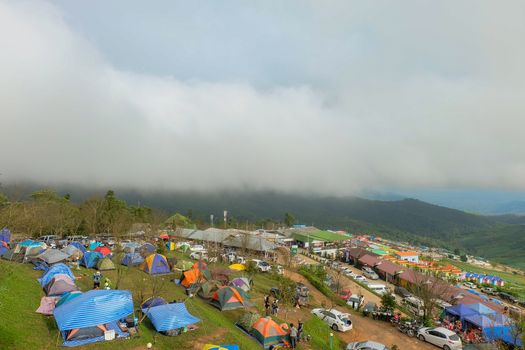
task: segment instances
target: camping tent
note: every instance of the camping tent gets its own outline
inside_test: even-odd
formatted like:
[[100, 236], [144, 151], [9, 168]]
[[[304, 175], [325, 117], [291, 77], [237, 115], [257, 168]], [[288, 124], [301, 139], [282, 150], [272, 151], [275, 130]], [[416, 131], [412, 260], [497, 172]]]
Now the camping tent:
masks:
[[229, 285], [237, 287], [247, 292], [251, 289], [251, 282], [248, 278], [244, 277], [239, 277], [232, 280]]
[[69, 256], [69, 259], [79, 259], [83, 256], [83, 252], [74, 245], [71, 244], [66, 247], [62, 249], [61, 250], [61, 251]]
[[24, 247], [21, 251], [16, 252], [16, 249], [10, 249], [4, 252], [2, 256], [3, 259], [16, 262], [20, 262], [20, 263], [24, 261], [25, 249]]
[[105, 257], [100, 259], [97, 261], [97, 269], [102, 271], [105, 270], [113, 270], [115, 269], [115, 265], [114, 264], [109, 257]]
[[222, 311], [232, 310], [245, 307], [251, 306], [251, 303], [249, 301], [249, 297], [243, 290], [236, 287], [228, 286], [223, 286], [213, 293], [213, 294], [209, 303], [218, 308]]
[[42, 253], [47, 249], [47, 245], [45, 243], [41, 242], [34, 242], [34, 243], [27, 247], [26, 247], [24, 256], [27, 258], [35, 257]]
[[148, 309], [149, 309], [156, 306], [167, 304], [165, 300], [161, 297], [152, 297], [148, 299], [141, 304], [141, 309], [143, 313], [147, 313]]
[[205, 344], [205, 347], [204, 345], [203, 350], [240, 350], [239, 346], [235, 344], [229, 345], [219, 345], [209, 344]]
[[233, 264], [228, 267], [231, 269], [237, 271], [242, 271], [246, 270], [246, 266], [242, 264]]
[[210, 280], [212, 281], [207, 281], [201, 285], [199, 290], [198, 293], [199, 296], [205, 299], [209, 299], [213, 296], [214, 292], [218, 290], [219, 288], [223, 286], [221, 282], [214, 280]]
[[127, 242], [121, 244], [124, 252], [129, 253], [133, 253], [140, 248], [141, 245], [139, 243], [135, 242]]
[[187, 260], [178, 260], [176, 264], [176, 267], [184, 271], [190, 269], [192, 265], [192, 262]]
[[0, 230], [0, 241], [2, 241], [8, 243], [10, 242], [11, 234], [10, 230], [8, 228], [4, 228]]
[[87, 268], [92, 268], [96, 267], [97, 262], [102, 256], [103, 255], [98, 252], [93, 252], [87, 251], [83, 256], [81, 260], [81, 265], [85, 266]]
[[173, 303], [169, 304], [161, 305], [150, 308], [147, 314], [148, 318], [150, 319], [156, 330], [160, 332], [182, 328], [201, 321], [199, 319], [189, 313], [184, 303]]
[[57, 299], [56, 297], [47, 297], [45, 296], [41, 298], [41, 302], [39, 307], [38, 308], [35, 312], [40, 313], [47, 316], [52, 315], [55, 308], [55, 304]]
[[62, 274], [68, 275], [74, 282], [75, 278], [70, 268], [66, 265], [62, 263], [59, 263], [49, 268], [38, 280], [42, 287], [46, 285], [52, 280], [55, 275]]
[[196, 269], [189, 269], [191, 270], [184, 271], [181, 278], [180, 283], [183, 287], [188, 288], [189, 288], [198, 283], [200, 278], [200, 271]]
[[69, 244], [70, 246], [74, 246], [75, 247], [83, 253], [85, 253], [87, 251], [85, 247], [79, 242], [74, 241]]
[[108, 247], [104, 246], [99, 246], [95, 248], [94, 251], [97, 252], [101, 253], [104, 257], [110, 254], [111, 254], [111, 250]]
[[100, 242], [94, 241], [96, 242], [91, 243], [89, 246], [89, 250], [93, 250], [92, 251], [96, 249], [97, 247], [102, 246], [102, 243]]
[[263, 346], [265, 348], [281, 343], [285, 341], [289, 341], [288, 337], [287, 332], [282, 329], [278, 324], [269, 317], [262, 317], [252, 325], [252, 334]]
[[68, 255], [64, 253], [57, 249], [47, 249], [42, 253], [37, 256], [38, 259], [43, 261], [50, 265], [53, 264], [66, 260], [68, 257]]
[[68, 292], [64, 293], [56, 303], [56, 307], [57, 307], [77, 297], [81, 295], [83, 293], [80, 291], [71, 291], [73, 292]]
[[175, 242], [168, 242], [167, 241], [166, 246], [169, 251], [174, 251], [176, 249], [176, 245]]
[[124, 257], [121, 262], [122, 265], [131, 266], [138, 265], [144, 262], [144, 258], [138, 253], [126, 253]]
[[140, 266], [143, 271], [152, 274], [165, 274], [171, 272], [170, 268], [165, 256], [158, 254], [152, 254], [146, 257], [144, 261]]
[[9, 250], [9, 248], [7, 242], [3, 241], [0, 241], [0, 256], [1, 256]]
[[149, 243], [144, 243], [139, 249], [140, 254], [144, 257], [148, 257], [147, 256], [152, 254], [155, 253], [156, 249], [156, 248], [153, 244]]
[[53, 276], [53, 277], [43, 288], [47, 296], [60, 296], [65, 293], [68, 292], [78, 291], [79, 289], [75, 284], [75, 282], [66, 274], [58, 274]]
[[159, 236], [160, 239], [165, 240], [169, 240], [169, 236], [166, 232], [162, 232]]
[[[131, 292], [123, 290], [91, 290], [55, 308], [54, 315], [58, 328], [65, 340], [64, 345], [69, 346], [76, 346], [104, 340], [104, 334], [92, 328], [102, 326], [101, 328], [115, 330], [116, 337], [124, 337], [128, 335], [120, 330], [115, 322], [133, 313], [133, 302]], [[80, 337], [78, 337], [86, 331], [95, 331]]]

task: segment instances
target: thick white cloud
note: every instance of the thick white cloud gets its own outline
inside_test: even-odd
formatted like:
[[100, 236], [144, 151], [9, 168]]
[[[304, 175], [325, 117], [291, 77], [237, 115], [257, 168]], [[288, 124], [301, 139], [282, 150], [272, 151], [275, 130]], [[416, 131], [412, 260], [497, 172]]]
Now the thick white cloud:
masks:
[[[60, 9], [41, 2], [0, 2], [0, 172], [4, 181], [24, 180], [171, 189], [264, 188], [346, 194], [364, 189], [394, 187], [475, 187], [525, 189], [525, 137], [525, 105], [525, 48], [520, 44], [525, 36], [525, 21], [522, 3], [496, 4], [477, 2], [437, 2], [375, 5], [314, 2], [308, 6], [316, 16], [315, 26], [304, 33], [317, 33], [314, 43], [327, 36], [318, 56], [291, 63], [284, 59], [285, 66], [304, 78], [304, 82], [261, 86], [246, 79], [219, 80], [190, 80], [119, 69], [89, 40], [70, 27]], [[294, 37], [302, 30], [293, 27], [289, 36]], [[264, 72], [266, 68], [261, 62], [256, 69]]]

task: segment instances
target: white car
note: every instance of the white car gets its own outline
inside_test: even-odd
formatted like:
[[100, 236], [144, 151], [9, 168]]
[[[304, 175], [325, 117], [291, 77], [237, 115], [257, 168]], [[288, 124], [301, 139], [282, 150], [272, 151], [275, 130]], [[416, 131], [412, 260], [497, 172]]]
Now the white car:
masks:
[[474, 283], [470, 282], [464, 282], [463, 285], [468, 288], [472, 289], [476, 289], [477, 287]]
[[256, 266], [257, 269], [262, 272], [269, 272], [271, 269], [271, 265], [266, 262], [262, 260], [256, 259], [252, 259], [253, 262], [255, 262]]
[[193, 252], [199, 252], [207, 250], [201, 245], [194, 245], [190, 247], [190, 251]]
[[362, 342], [357, 342], [348, 344], [346, 350], [389, 350], [389, 348], [382, 344], [374, 341], [366, 341]]
[[192, 259], [197, 260], [207, 260], [208, 256], [207, 255], [207, 251], [194, 251], [196, 252], [192, 252], [189, 257]]
[[361, 275], [357, 275], [353, 277], [354, 280], [359, 282], [363, 283], [367, 281], [366, 277], [365, 277]]
[[344, 271], [343, 270], [343, 274], [348, 277], [353, 278], [357, 275], [351, 270], [349, 269]]
[[452, 331], [442, 327], [432, 328], [426, 327], [419, 329], [417, 336], [419, 340], [428, 342], [441, 348], [445, 350], [462, 350], [462, 344], [461, 340], [457, 334]]
[[352, 323], [349, 318], [349, 314], [341, 312], [335, 309], [331, 309], [315, 308], [310, 312], [322, 320], [326, 323], [335, 331], [339, 331], [344, 332], [348, 331], [352, 329]]

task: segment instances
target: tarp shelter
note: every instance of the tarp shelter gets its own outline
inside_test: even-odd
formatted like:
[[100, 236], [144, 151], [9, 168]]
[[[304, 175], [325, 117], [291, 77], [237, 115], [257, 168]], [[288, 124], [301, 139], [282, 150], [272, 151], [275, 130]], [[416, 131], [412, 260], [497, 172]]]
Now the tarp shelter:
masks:
[[85, 247], [80, 242], [76, 242], [74, 241], [69, 244], [70, 246], [74, 246], [75, 247], [83, 253], [85, 253], [87, 251]]
[[49, 268], [38, 280], [42, 287], [46, 285], [52, 280], [55, 275], [62, 274], [68, 275], [74, 282], [75, 278], [70, 268], [66, 265], [62, 263], [59, 263]]
[[123, 333], [116, 324], [117, 321], [132, 314], [134, 310], [131, 292], [123, 290], [91, 290], [55, 308], [54, 315], [58, 328], [65, 340], [64, 346], [77, 346], [100, 341], [104, 341], [104, 335], [98, 335], [93, 336], [89, 334], [78, 339], [72, 340], [72, 333], [80, 333], [84, 330], [89, 330], [94, 327], [104, 326], [102, 328], [115, 330], [116, 337], [128, 337], [129, 333]]
[[233, 264], [228, 267], [231, 269], [237, 271], [242, 271], [246, 270], [246, 266], [242, 264]]
[[56, 307], [57, 307], [77, 297], [81, 295], [83, 293], [80, 291], [75, 291], [71, 292], [68, 292], [64, 293], [56, 303]]
[[218, 290], [219, 288], [223, 286], [221, 282], [219, 281], [212, 280], [206, 282], [201, 285], [199, 290], [198, 293], [199, 296], [205, 299], [209, 299], [213, 296], [214, 292]]
[[28, 239], [26, 240], [25, 240], [17, 244], [17, 247], [26, 247], [31, 245], [36, 241], [30, 240], [32, 239]]
[[462, 322], [466, 316], [472, 315], [476, 315], [477, 313], [475, 310], [469, 307], [465, 304], [459, 304], [452, 306], [445, 309], [445, 312], [452, 315], [458, 317]]
[[240, 350], [239, 346], [235, 344], [229, 345], [221, 345], [205, 344], [205, 347], [204, 345], [203, 350]]
[[499, 339], [508, 344], [514, 345], [518, 347], [521, 347], [523, 343], [522, 340], [522, 335], [518, 335], [516, 338], [517, 332], [512, 329], [512, 326], [508, 325], [506, 326], [497, 326], [483, 329], [483, 333], [486, 339], [490, 341]]
[[273, 345], [279, 344], [285, 342], [290, 342], [286, 331], [279, 325], [269, 317], [262, 317], [252, 325], [252, 335], [262, 344], [264, 348], [268, 348]]
[[228, 286], [223, 286], [213, 293], [212, 298], [211, 296], [210, 304], [216, 307], [222, 311], [232, 310], [251, 306], [251, 303], [249, 301], [249, 296], [241, 289], [236, 287]]
[[104, 246], [99, 246], [95, 248], [94, 251], [97, 252], [101, 253], [104, 257], [110, 254], [111, 254], [111, 250], [108, 247]]
[[83, 252], [75, 246], [71, 244], [66, 247], [60, 250], [64, 253], [67, 254], [69, 259], [72, 260], [70, 259], [76, 260], [77, 258], [79, 259], [83, 256]]
[[35, 312], [42, 314], [47, 316], [52, 315], [55, 308], [55, 304], [57, 299], [56, 297], [47, 297], [45, 296], [41, 298], [41, 302], [39, 307], [38, 308]]
[[249, 279], [245, 277], [239, 277], [232, 280], [229, 285], [237, 287], [247, 292], [251, 289], [251, 284]]
[[9, 229], [8, 228], [4, 228], [0, 230], [0, 241], [3, 241], [7, 243], [10, 243], [11, 235], [11, 233]]
[[64, 274], [56, 274], [43, 288], [47, 296], [60, 296], [67, 292], [79, 291], [79, 288], [75, 284], [74, 280], [71, 279], [68, 275]]
[[138, 253], [126, 253], [124, 257], [121, 262], [122, 265], [131, 266], [139, 265], [144, 262], [144, 258]]
[[183, 287], [188, 288], [189, 288], [193, 285], [199, 282], [200, 278], [200, 271], [195, 269], [189, 269], [191, 270], [184, 271], [181, 278], [180, 283]]
[[184, 303], [173, 303], [169, 304], [161, 305], [150, 308], [147, 314], [148, 317], [151, 321], [157, 331], [160, 332], [183, 328], [196, 323], [201, 320], [189, 313]]
[[113, 262], [110, 258], [106, 257], [102, 258], [97, 261], [97, 269], [101, 271], [108, 270], [114, 270], [115, 268], [115, 266]]
[[158, 254], [152, 254], [145, 258], [144, 262], [139, 266], [143, 271], [153, 275], [158, 274], [165, 274], [171, 272], [170, 268], [165, 256]]
[[50, 265], [53, 264], [66, 260], [68, 257], [68, 255], [64, 253], [57, 249], [47, 249], [42, 253], [37, 256], [37, 259], [41, 260], [45, 262]]
[[103, 257], [99, 252], [91, 252], [89, 251], [85, 253], [84, 254], [81, 260], [81, 265], [85, 266], [87, 268], [92, 268], [96, 267], [97, 263], [97, 261]]
[[168, 304], [167, 303], [162, 297], [151, 297], [142, 303], [140, 307], [143, 313], [147, 313], [148, 309], [149, 309], [156, 306]]
[[94, 242], [90, 244], [89, 245], [89, 250], [93, 250], [92, 251], [96, 249], [97, 247], [102, 246], [102, 243], [97, 241], [95, 242]]

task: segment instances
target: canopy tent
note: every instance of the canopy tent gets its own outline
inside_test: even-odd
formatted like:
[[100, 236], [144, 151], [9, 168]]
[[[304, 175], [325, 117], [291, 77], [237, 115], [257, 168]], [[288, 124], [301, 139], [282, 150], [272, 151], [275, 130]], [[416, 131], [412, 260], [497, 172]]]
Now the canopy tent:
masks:
[[112, 260], [108, 257], [106, 257], [99, 259], [97, 262], [97, 269], [101, 271], [108, 270], [114, 270], [115, 268], [115, 266]]
[[52, 315], [55, 308], [55, 304], [57, 299], [56, 297], [47, 297], [45, 296], [41, 298], [40, 306], [38, 308], [35, 312], [42, 314], [47, 316]]
[[79, 291], [79, 288], [75, 284], [74, 280], [71, 279], [68, 275], [64, 274], [56, 274], [43, 288], [47, 296], [60, 296], [67, 292]]
[[138, 253], [126, 253], [124, 257], [121, 262], [122, 265], [131, 266], [139, 265], [144, 262], [144, 258]]
[[83, 256], [81, 260], [81, 265], [85, 266], [87, 268], [92, 268], [96, 267], [97, 263], [97, 261], [103, 257], [99, 252], [95, 252], [87, 251]]
[[104, 246], [99, 246], [95, 248], [94, 251], [97, 252], [101, 253], [104, 257], [110, 254], [111, 254], [111, 250], [108, 247]]
[[462, 320], [467, 316], [472, 315], [476, 315], [477, 313], [474, 309], [470, 308], [467, 304], [458, 304], [453, 306], [452, 306], [445, 309], [445, 312], [452, 315], [459, 317], [461, 321]]
[[213, 293], [212, 298], [211, 296], [210, 304], [216, 307], [222, 311], [232, 310], [251, 306], [251, 303], [249, 301], [249, 297], [243, 290], [236, 287], [228, 286], [223, 286]]
[[171, 272], [170, 268], [165, 256], [158, 254], [151, 254], [145, 258], [144, 262], [139, 266], [143, 271], [148, 273], [152, 275], [161, 274], [166, 274]]
[[89, 250], [93, 251], [94, 250], [98, 247], [103, 245], [101, 244], [103, 243], [96, 241], [89, 244]]
[[246, 266], [242, 264], [233, 264], [228, 267], [231, 269], [237, 271], [242, 271], [246, 270]]
[[239, 346], [235, 344], [229, 345], [221, 345], [205, 344], [205, 347], [204, 345], [203, 350], [240, 350]]
[[101, 326], [108, 325], [109, 329], [114, 329], [116, 333], [117, 337], [128, 336], [120, 331], [114, 321], [124, 318], [133, 313], [133, 302], [131, 292], [123, 290], [91, 290], [55, 308], [54, 315], [58, 328], [62, 333], [65, 340], [64, 345], [69, 346], [81, 345], [93, 342], [104, 340], [104, 336], [99, 334], [92, 334], [82, 338], [70, 343], [68, 337], [70, 337], [72, 330], [77, 332]]
[[77, 297], [81, 295], [83, 293], [80, 291], [74, 291], [72, 292], [68, 292], [64, 293], [58, 301], [57, 300], [56, 307], [57, 307]]
[[189, 313], [184, 303], [173, 303], [169, 304], [161, 305], [150, 308], [147, 315], [158, 332], [167, 331], [182, 328], [201, 321], [197, 318]]
[[167, 303], [162, 297], [151, 297], [142, 303], [140, 307], [143, 313], [147, 313], [148, 309], [149, 309], [156, 306], [168, 304]]
[[279, 325], [269, 317], [262, 317], [252, 325], [252, 335], [262, 344], [264, 348], [269, 348], [270, 346], [285, 342], [290, 342], [286, 331], [284, 331], [280, 325]]
[[496, 311], [488, 307], [483, 304], [479, 303], [474, 303], [476, 304], [467, 304], [467, 306], [475, 311], [476, 311], [477, 314], [484, 315], [496, 315], [497, 313]]
[[57, 249], [47, 249], [42, 253], [37, 256], [37, 259], [41, 260], [45, 262], [50, 265], [53, 264], [66, 260], [69, 256], [61, 251]]
[[79, 242], [74, 241], [69, 244], [70, 246], [74, 246], [75, 247], [83, 253], [85, 253], [87, 251], [85, 247]]
[[60, 274], [64, 274], [68, 276], [69, 276], [74, 282], [75, 278], [70, 268], [66, 265], [62, 263], [60, 263], [50, 267], [38, 280], [42, 287], [46, 285], [52, 280], [54, 276]]
[[232, 280], [229, 285], [237, 287], [247, 292], [251, 289], [251, 282], [248, 278], [244, 277], [239, 277]]
[[0, 241], [7, 242], [5, 243], [10, 243], [11, 235], [11, 233], [9, 229], [7, 228], [2, 228], [0, 231]]

